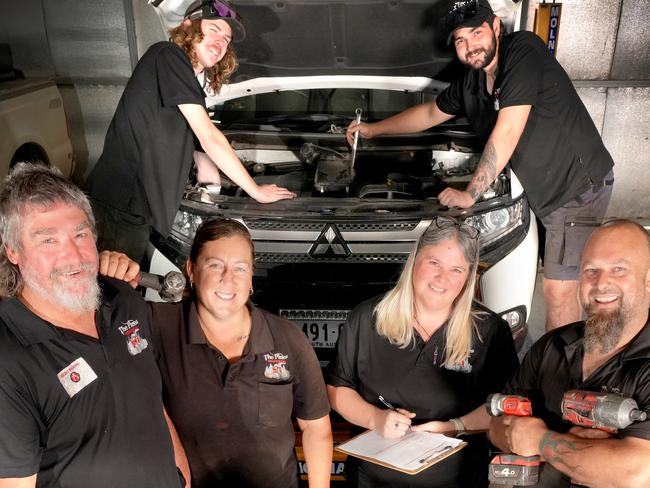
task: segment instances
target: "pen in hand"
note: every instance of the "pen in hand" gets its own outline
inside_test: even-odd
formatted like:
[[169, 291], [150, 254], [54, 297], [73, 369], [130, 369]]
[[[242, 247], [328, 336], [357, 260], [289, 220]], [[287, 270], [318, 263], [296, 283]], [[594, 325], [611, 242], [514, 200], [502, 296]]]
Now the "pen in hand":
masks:
[[[395, 407], [389, 402], [381, 395], [378, 396], [379, 401], [389, 409], [395, 412], [397, 412], [403, 415], [402, 413], [398, 412], [397, 408]], [[407, 432], [411, 431], [411, 425], [408, 425], [406, 431]]]
[[379, 395], [378, 399], [379, 399], [381, 403], [382, 403], [389, 409], [395, 411], [397, 411], [397, 409], [381, 395]]

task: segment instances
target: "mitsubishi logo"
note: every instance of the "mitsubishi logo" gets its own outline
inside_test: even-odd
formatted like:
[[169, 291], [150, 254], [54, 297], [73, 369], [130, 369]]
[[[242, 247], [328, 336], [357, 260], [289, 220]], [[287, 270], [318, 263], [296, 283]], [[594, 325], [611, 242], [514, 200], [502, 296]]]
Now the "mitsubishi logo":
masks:
[[352, 253], [334, 224], [327, 224], [313, 245], [308, 252], [313, 257], [336, 257], [347, 256]]

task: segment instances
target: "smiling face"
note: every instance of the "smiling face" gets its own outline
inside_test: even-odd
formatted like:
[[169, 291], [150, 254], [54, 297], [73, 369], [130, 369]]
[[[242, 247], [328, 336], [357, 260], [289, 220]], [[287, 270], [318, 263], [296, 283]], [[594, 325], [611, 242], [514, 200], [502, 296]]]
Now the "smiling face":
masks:
[[198, 73], [206, 69], [212, 68], [224, 57], [232, 38], [232, 32], [230, 26], [226, 21], [219, 19], [203, 19], [201, 22], [201, 30], [203, 34], [203, 39], [198, 43], [194, 47], [199, 66], [195, 67], [195, 72]]
[[450, 238], [435, 244], [427, 245], [420, 249], [416, 258], [413, 270], [413, 288], [415, 301], [419, 309], [437, 313], [444, 312], [450, 314], [454, 302], [463, 289], [468, 278], [471, 266], [465, 257], [461, 246], [456, 238]]
[[48, 208], [28, 206], [21, 220], [20, 235], [20, 249], [7, 249], [7, 258], [19, 268], [24, 284], [22, 294], [31, 304], [45, 302], [56, 307], [77, 312], [87, 312], [96, 309], [99, 290], [97, 284], [98, 256], [91, 226], [84, 211], [78, 207], [64, 203], [57, 203]]
[[207, 313], [216, 320], [225, 321], [235, 318], [240, 314], [245, 313], [245, 305], [249, 297], [252, 284], [253, 268], [252, 251], [249, 241], [238, 235], [233, 235], [204, 243], [195, 263], [188, 262], [187, 269], [190, 280], [194, 283], [197, 299], [197, 306], [200, 316]]
[[497, 39], [500, 27], [500, 21], [496, 17], [493, 22], [492, 26], [486, 22], [477, 27], [468, 27], [456, 29], [453, 34], [454, 44], [458, 58], [465, 65], [474, 69], [482, 69], [490, 66], [494, 61], [497, 49]]
[[583, 252], [580, 282], [580, 300], [588, 316], [586, 336], [592, 323], [593, 335], [604, 338], [611, 347], [615, 345], [625, 325], [637, 321], [641, 321], [646, 317], [650, 303], [650, 252], [648, 248], [648, 242], [638, 229], [630, 225], [616, 225], [597, 229], [589, 239]]

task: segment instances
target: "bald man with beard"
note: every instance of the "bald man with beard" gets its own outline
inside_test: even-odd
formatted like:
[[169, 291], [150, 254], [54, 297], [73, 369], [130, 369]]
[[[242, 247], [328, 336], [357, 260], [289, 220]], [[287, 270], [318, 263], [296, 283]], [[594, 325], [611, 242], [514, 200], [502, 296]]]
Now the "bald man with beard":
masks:
[[643, 411], [650, 410], [650, 237], [642, 226], [627, 220], [616, 220], [601, 226], [590, 236], [583, 253], [579, 286], [580, 300], [587, 319], [549, 332], [534, 345], [526, 356], [519, 370], [505, 388], [505, 393], [523, 395], [532, 400], [534, 417], [521, 418], [508, 416], [493, 418], [490, 428], [490, 439], [502, 450], [525, 456], [540, 455], [543, 462], [538, 486], [549, 487], [571, 486], [571, 479], [589, 487], [633, 487], [650, 486], [650, 420], [633, 424], [611, 436], [596, 430], [574, 427], [563, 421], [560, 408], [563, 394], [572, 389], [613, 393], [634, 399]]

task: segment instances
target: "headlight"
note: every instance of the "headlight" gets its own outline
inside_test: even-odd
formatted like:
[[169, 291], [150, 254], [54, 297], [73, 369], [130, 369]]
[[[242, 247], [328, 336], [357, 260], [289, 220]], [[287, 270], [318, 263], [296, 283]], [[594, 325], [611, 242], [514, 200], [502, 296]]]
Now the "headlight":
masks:
[[510, 206], [467, 217], [465, 222], [477, 228], [480, 232], [479, 241], [482, 248], [489, 248], [492, 244], [508, 235], [521, 226], [524, 222], [524, 200], [520, 199]]
[[172, 226], [171, 233], [175, 238], [191, 245], [198, 228], [204, 220], [202, 216], [179, 210], [176, 215]]

